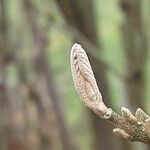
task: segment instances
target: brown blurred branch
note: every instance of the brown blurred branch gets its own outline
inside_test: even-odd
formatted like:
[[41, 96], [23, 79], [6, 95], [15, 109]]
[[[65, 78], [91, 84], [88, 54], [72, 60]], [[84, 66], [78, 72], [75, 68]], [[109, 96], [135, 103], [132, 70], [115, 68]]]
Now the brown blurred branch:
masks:
[[138, 107], [144, 108], [144, 93], [146, 86], [144, 76], [145, 70], [145, 66], [147, 62], [148, 58], [148, 38], [146, 32], [147, 32], [144, 28], [143, 18], [142, 13], [142, 0], [120, 0], [120, 6], [124, 16], [124, 21], [122, 29], [125, 48], [126, 60], [126, 69], [128, 77], [128, 79], [125, 83], [128, 98], [130, 106], [134, 111]]
[[[28, 20], [31, 31], [31, 33], [33, 36], [33, 41], [35, 46], [35, 50], [36, 54], [33, 59], [34, 59], [33, 62], [34, 70], [39, 80], [40, 76], [46, 80], [45, 84], [47, 91], [48, 96], [51, 101], [55, 114], [57, 121], [59, 127], [61, 140], [63, 144], [63, 149], [68, 150], [72, 149], [73, 150], [77, 149], [77, 147], [75, 144], [75, 140], [72, 138], [68, 128], [65, 122], [65, 118], [61, 107], [60, 101], [60, 97], [58, 96], [58, 92], [55, 86], [54, 80], [53, 77], [52, 69], [51, 69], [49, 64], [48, 63], [48, 59], [46, 56], [47, 37], [47, 32], [49, 29], [49, 22], [48, 25], [44, 28], [40, 28], [36, 22], [34, 21], [34, 17], [32, 13], [34, 7], [31, 2], [30, 0], [24, 0], [24, 6], [27, 11], [28, 9], [27, 20]], [[41, 90], [40, 94], [42, 92]]]

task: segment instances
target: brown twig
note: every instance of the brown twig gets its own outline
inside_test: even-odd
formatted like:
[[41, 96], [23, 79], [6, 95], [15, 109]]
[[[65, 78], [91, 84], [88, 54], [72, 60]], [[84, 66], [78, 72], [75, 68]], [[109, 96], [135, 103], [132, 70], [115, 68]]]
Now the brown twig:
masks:
[[150, 118], [142, 109], [138, 108], [134, 116], [132, 114], [129, 109], [123, 107], [121, 108], [122, 114], [122, 116], [118, 114], [110, 108], [107, 108], [102, 99], [102, 97], [97, 85], [91, 66], [85, 51], [84, 50], [79, 44], [74, 44], [71, 51], [71, 57], [70, 55], [71, 61], [71, 67], [74, 84], [78, 94], [81, 100], [87, 108], [88, 108], [94, 112], [101, 117], [101, 118], [106, 120], [116, 128], [112, 130], [114, 134], [131, 141], [139, 141], [148, 144], [150, 144]]

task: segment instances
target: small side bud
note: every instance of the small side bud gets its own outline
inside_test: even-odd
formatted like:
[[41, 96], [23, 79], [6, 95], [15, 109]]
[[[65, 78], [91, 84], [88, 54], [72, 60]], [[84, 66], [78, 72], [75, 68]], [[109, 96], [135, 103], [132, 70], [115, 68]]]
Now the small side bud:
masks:
[[140, 108], [139, 107], [136, 111], [135, 116], [137, 118], [138, 122], [143, 122], [150, 117]]
[[110, 108], [108, 108], [106, 113], [104, 114], [102, 118], [105, 119], [109, 119], [112, 115], [112, 109]]
[[132, 114], [129, 109], [128, 109], [124, 107], [121, 108], [123, 118], [128, 122], [135, 123], [137, 122], [137, 120], [135, 116], [133, 115]]
[[113, 129], [113, 134], [118, 136], [122, 138], [128, 139], [129, 138], [129, 134], [122, 129], [118, 128], [114, 128], [116, 129]]

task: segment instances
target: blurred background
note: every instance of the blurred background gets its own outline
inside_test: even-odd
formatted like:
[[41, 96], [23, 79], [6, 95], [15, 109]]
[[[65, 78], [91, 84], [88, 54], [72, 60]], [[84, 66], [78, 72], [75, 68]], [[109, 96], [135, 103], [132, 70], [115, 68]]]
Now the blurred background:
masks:
[[140, 107], [150, 114], [150, 47], [150, 0], [51, 0], [0, 0], [0, 150], [127, 150], [149, 150], [150, 146], [140, 143], [133, 143], [120, 139], [112, 134], [112, 127], [106, 123], [93, 113], [86, 109], [81, 103], [73, 85], [71, 74], [69, 57], [71, 48], [74, 42], [78, 42], [86, 49], [103, 98], [108, 107], [112, 107], [116, 111], [121, 114], [120, 109], [123, 106], [128, 107], [134, 113], [137, 108]]

